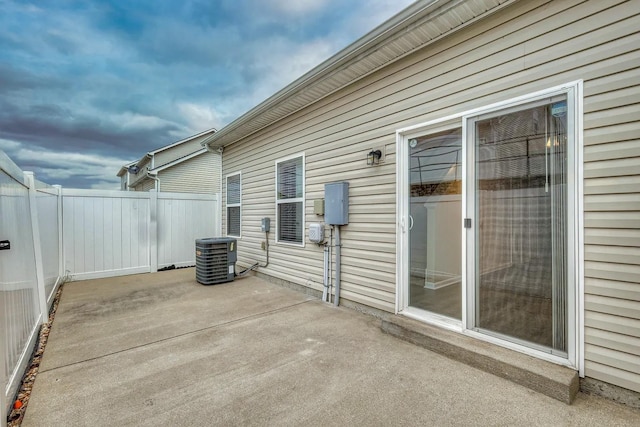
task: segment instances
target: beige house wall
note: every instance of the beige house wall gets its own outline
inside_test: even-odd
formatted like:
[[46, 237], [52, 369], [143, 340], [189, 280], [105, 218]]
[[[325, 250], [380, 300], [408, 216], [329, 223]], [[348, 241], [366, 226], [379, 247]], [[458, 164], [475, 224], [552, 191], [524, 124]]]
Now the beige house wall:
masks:
[[206, 152], [168, 168], [158, 172], [158, 176], [160, 180], [160, 191], [167, 192], [199, 193], [204, 194], [209, 194], [220, 193], [221, 189], [220, 177], [221, 165], [221, 157], [218, 153]]
[[155, 153], [154, 155], [153, 168], [157, 168], [163, 165], [171, 162], [182, 157], [186, 156], [199, 150], [202, 148], [201, 143], [204, 138], [210, 135], [210, 133], [206, 134], [194, 139], [177, 145]]
[[[585, 299], [586, 375], [640, 392], [640, 140], [640, 32], [640, 1], [520, 1], [487, 18], [395, 62], [308, 107], [224, 149], [223, 175], [242, 171], [242, 236], [238, 244], [241, 265], [265, 260], [265, 253], [261, 248], [260, 218], [268, 216], [275, 226], [275, 160], [298, 153], [306, 155], [306, 224], [323, 221], [313, 214], [313, 200], [323, 197], [324, 183], [346, 180], [350, 185], [350, 224], [343, 227], [342, 298], [391, 312], [395, 309], [396, 285], [396, 185], [395, 130], [580, 79], [584, 80]], [[322, 248], [307, 242], [303, 248], [274, 243], [275, 228], [270, 235], [270, 263], [263, 273], [321, 291], [323, 257]], [[382, 166], [367, 167], [366, 154], [374, 147], [386, 153]]]
[[134, 191], [149, 191], [155, 189], [155, 181], [150, 179], [148, 179], [143, 181], [134, 187], [133, 186]]
[[129, 175], [129, 184], [127, 185], [132, 185], [131, 190], [136, 191], [149, 191], [147, 190], [142, 190], [143, 187], [145, 187], [143, 179], [145, 179], [148, 164], [142, 167], [136, 174], [130, 173], [128, 172], [124, 174], [124, 178], [126, 181], [126, 176]]

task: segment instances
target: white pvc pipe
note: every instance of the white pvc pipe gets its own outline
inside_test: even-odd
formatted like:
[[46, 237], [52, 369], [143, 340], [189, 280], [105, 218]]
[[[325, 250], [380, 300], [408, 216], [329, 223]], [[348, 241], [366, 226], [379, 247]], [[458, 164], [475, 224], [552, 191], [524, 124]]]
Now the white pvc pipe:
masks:
[[331, 303], [331, 293], [333, 285], [333, 226], [331, 226], [330, 230], [329, 253], [329, 262], [328, 285], [328, 291], [327, 302]]
[[335, 279], [335, 287], [334, 306], [338, 307], [339, 303], [340, 294], [341, 274], [341, 251], [340, 230], [340, 226], [336, 226], [336, 256]]

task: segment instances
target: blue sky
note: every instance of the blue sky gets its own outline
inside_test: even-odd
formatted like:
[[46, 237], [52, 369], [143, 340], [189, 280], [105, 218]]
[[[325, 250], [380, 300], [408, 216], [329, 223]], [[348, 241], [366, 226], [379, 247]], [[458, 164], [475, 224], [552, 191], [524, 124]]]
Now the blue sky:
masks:
[[70, 0], [28, 2], [0, 0], [0, 147], [24, 170], [32, 170], [43, 182], [78, 188], [118, 188], [117, 170], [125, 163], [140, 158], [144, 153], [213, 127], [219, 129], [409, 5], [411, 0], [265, 0], [101, 1], [85, 2]]

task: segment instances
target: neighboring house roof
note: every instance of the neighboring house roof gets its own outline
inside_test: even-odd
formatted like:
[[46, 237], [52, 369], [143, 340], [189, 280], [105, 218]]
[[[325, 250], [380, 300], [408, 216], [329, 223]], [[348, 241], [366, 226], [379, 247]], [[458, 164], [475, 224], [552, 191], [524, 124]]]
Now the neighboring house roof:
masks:
[[501, 9], [518, 0], [419, 0], [335, 55], [290, 84], [219, 131], [203, 140], [202, 144], [212, 147], [221, 147], [231, 144], [268, 126], [318, 101], [344, 87], [409, 54]]
[[[185, 150], [178, 150], [179, 146], [207, 136], [216, 132], [213, 128], [149, 152], [142, 156], [139, 160], [126, 164], [119, 169], [117, 176], [123, 178], [128, 173], [127, 181], [129, 187], [135, 187], [140, 185], [147, 180], [155, 180], [154, 176], [161, 171], [207, 152], [207, 148], [201, 148], [195, 143], [197, 148], [187, 154], [183, 154]], [[158, 166], [154, 160], [155, 156], [166, 151], [166, 155], [162, 154], [161, 158], [164, 163]], [[131, 172], [131, 167], [136, 167], [136, 172]], [[176, 149], [174, 154], [169, 151], [173, 149]], [[183, 148], [190, 148], [188, 146]]]
[[[116, 175], [120, 177], [129, 171], [129, 168], [133, 166], [137, 166], [139, 170], [149, 163], [154, 156], [159, 153], [170, 149], [189, 142], [193, 140], [207, 135], [208, 134], [214, 134], [217, 130], [213, 128], [183, 139], [163, 147], [150, 151], [144, 155], [139, 160], [123, 165]], [[182, 159], [181, 161], [187, 160], [186, 157], [193, 154], [202, 154], [202, 149], [199, 149], [186, 156], [183, 156], [176, 160]], [[158, 170], [161, 166], [154, 166], [154, 168], [149, 170]], [[174, 160], [170, 163], [176, 162]]]
[[136, 165], [137, 161], [133, 161], [133, 162], [125, 164], [125, 165], [121, 167], [117, 174], [117, 176], [121, 177], [122, 176], [127, 172], [130, 167]]

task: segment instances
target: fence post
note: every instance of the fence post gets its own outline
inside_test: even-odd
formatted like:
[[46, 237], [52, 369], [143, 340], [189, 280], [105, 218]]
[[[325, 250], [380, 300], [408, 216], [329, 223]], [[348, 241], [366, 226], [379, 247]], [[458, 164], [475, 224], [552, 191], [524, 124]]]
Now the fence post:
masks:
[[149, 190], [150, 197], [149, 210], [149, 244], [150, 266], [150, 272], [154, 273], [158, 271], [158, 237], [157, 239], [158, 231], [158, 194], [156, 190]]
[[57, 192], [57, 206], [58, 228], [58, 251], [59, 255], [58, 264], [58, 277], [57, 281], [61, 282], [63, 277], [65, 276], [64, 263], [63, 225], [62, 194], [62, 189], [61, 185], [53, 185]]
[[42, 257], [41, 242], [39, 230], [37, 207], [35, 181], [34, 173], [25, 171], [24, 174], [26, 182], [29, 188], [29, 197], [30, 217], [32, 229], [36, 275], [39, 308], [40, 316], [38, 325], [45, 323], [48, 319], [48, 311], [47, 307], [44, 274], [44, 270]]

